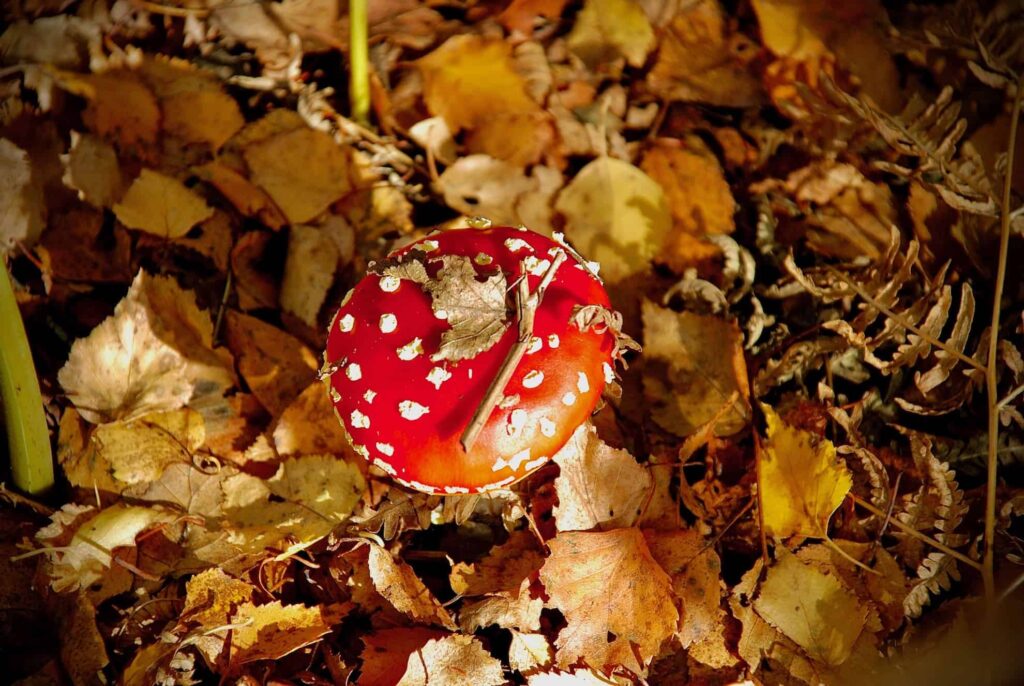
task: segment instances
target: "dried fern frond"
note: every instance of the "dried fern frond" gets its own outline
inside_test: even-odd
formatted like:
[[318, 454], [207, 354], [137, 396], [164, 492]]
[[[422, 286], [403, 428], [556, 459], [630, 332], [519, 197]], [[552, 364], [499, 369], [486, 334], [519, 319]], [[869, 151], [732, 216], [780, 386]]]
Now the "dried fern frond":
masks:
[[913, 168], [890, 162], [875, 161], [875, 167], [902, 177], [917, 179], [931, 186], [951, 207], [969, 213], [993, 216], [998, 214], [998, 205], [990, 178], [979, 155], [969, 144], [959, 145], [967, 128], [967, 121], [960, 116], [961, 104], [953, 99], [953, 88], [945, 87], [933, 102], [928, 102], [916, 93], [901, 113], [894, 116], [883, 111], [865, 96], [854, 96], [840, 89], [834, 82], [826, 80], [825, 87], [832, 100], [852, 111], [873, 127], [895, 152], [918, 160]]
[[924, 607], [929, 604], [932, 596], [951, 588], [954, 581], [959, 581], [960, 573], [955, 559], [945, 553], [933, 552], [926, 557], [917, 569], [918, 580], [911, 588], [904, 600], [903, 604], [905, 617], [916, 618], [922, 614]]

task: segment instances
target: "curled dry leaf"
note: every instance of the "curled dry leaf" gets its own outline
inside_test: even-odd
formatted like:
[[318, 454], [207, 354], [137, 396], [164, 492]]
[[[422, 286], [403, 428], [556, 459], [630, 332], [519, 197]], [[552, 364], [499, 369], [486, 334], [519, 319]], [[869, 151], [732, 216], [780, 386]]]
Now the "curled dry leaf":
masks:
[[632, 67], [642, 67], [655, 43], [655, 35], [646, 15], [640, 5], [627, 0], [586, 0], [582, 10], [577, 14], [575, 23], [566, 40], [569, 49], [592, 68], [622, 58]]
[[215, 188], [243, 215], [256, 218], [264, 225], [275, 230], [279, 229], [289, 222], [266, 192], [253, 183], [237, 170], [219, 160], [215, 160], [201, 166], [192, 168], [192, 172]]
[[652, 415], [661, 427], [679, 436], [688, 436], [716, 416], [725, 404], [732, 402], [732, 408], [715, 424], [715, 433], [722, 436], [734, 434], [749, 422], [748, 387], [745, 361], [742, 348], [742, 335], [736, 325], [721, 318], [685, 312], [679, 313], [660, 307], [649, 301], [644, 301], [642, 308], [645, 353], [644, 394], [653, 404]]
[[629, 452], [608, 446], [598, 436], [593, 426], [589, 422], [580, 426], [569, 441], [552, 459], [560, 466], [560, 474], [554, 482], [559, 501], [554, 514], [558, 531], [586, 530], [595, 529], [605, 530], [632, 526], [638, 520], [654, 488], [652, 476]]
[[398, 610], [417, 621], [435, 624], [451, 630], [456, 630], [456, 625], [449, 612], [445, 609], [417, 576], [412, 568], [404, 561], [394, 559], [388, 551], [376, 545], [369, 545], [369, 570], [375, 589]]
[[140, 271], [125, 297], [116, 307], [113, 315], [105, 320], [86, 337], [75, 341], [67, 362], [58, 375], [58, 380], [84, 419], [94, 423], [133, 419], [150, 412], [176, 409], [201, 396], [218, 396], [234, 383], [229, 359], [212, 347], [212, 325], [207, 314], [199, 310], [193, 294], [180, 288], [172, 277], [154, 277]]
[[194, 575], [187, 583], [185, 600], [178, 624], [179, 629], [191, 628], [197, 634], [194, 638], [196, 646], [211, 667], [217, 667], [227, 636], [222, 627], [230, 625], [231, 618], [241, 605], [251, 605], [256, 589], [252, 584], [232, 577], [216, 566]]
[[141, 173], [129, 187], [119, 202], [113, 206], [113, 212], [125, 226], [166, 238], [180, 238], [197, 224], [211, 217], [214, 211], [200, 196], [176, 179], [149, 169], [143, 169]]
[[437, 280], [428, 280], [424, 285], [432, 298], [432, 309], [436, 312], [443, 311], [448, 313], [447, 320], [450, 327], [443, 332], [439, 350], [430, 359], [455, 361], [470, 359], [491, 348], [503, 335], [508, 325], [508, 314], [506, 302], [506, 280], [503, 272], [499, 270], [482, 281], [477, 280], [475, 268], [470, 258], [459, 256], [445, 256]]
[[810, 657], [831, 666], [842, 664], [849, 657], [865, 623], [865, 610], [851, 592], [836, 579], [802, 562], [783, 547], [776, 550], [777, 562], [768, 572], [753, 603], [754, 610], [766, 621], [804, 649]]
[[484, 686], [499, 686], [506, 683], [501, 663], [489, 654], [478, 639], [469, 635], [456, 634], [428, 641], [419, 651], [409, 656], [405, 673], [399, 681], [397, 686], [418, 686], [425, 684], [440, 686], [461, 686], [465, 684]]
[[597, 669], [608, 670], [619, 664], [639, 673], [658, 652], [662, 642], [676, 631], [679, 614], [676, 609], [671, 580], [652, 557], [640, 529], [629, 528], [602, 532], [562, 532], [548, 542], [552, 552], [539, 573], [549, 598], [548, 606], [561, 610], [567, 621], [556, 642], [558, 667], [568, 667], [583, 658]]
[[602, 265], [602, 276], [610, 283], [617, 283], [630, 276], [647, 271], [650, 267], [650, 260], [660, 254], [671, 228], [672, 220], [663, 189], [641, 170], [625, 161], [609, 157], [601, 157], [587, 164], [559, 194], [555, 207], [566, 219], [565, 234], [581, 252]]
[[782, 538], [797, 535], [812, 538], [827, 538], [828, 520], [852, 487], [852, 477], [845, 464], [837, 457], [834, 445], [824, 438], [784, 423], [770, 406], [762, 404], [767, 424], [767, 436], [758, 460], [758, 480], [763, 522], [767, 535]]

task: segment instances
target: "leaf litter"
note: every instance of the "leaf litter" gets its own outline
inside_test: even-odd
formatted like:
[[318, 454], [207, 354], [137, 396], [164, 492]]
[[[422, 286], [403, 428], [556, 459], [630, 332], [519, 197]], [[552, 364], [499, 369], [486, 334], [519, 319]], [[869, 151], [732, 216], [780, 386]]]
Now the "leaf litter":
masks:
[[[149, 3], [22, 3], [5, 9], [0, 53], [0, 241], [33, 346], [62, 482], [45, 504], [25, 510], [22, 495], [0, 489], [3, 550], [50, 642], [22, 636], [10, 676], [21, 683], [204, 683], [425, 684], [855, 683], [920, 672], [949, 660], [1020, 677], [1020, 655], [968, 627], [983, 592], [985, 364], [993, 331], [977, 315], [991, 308], [1000, 216], [1020, 203], [1019, 163], [1008, 208], [1001, 203], [1008, 162], [1007, 130], [1023, 55], [1006, 37], [1024, 25], [1014, 3], [955, 3], [930, 7], [757, 0], [750, 3], [527, 0], [442, 6], [398, 0], [370, 7], [371, 122], [355, 122], [346, 97], [349, 17], [331, 2], [166, 7]], [[454, 365], [492, 347], [513, 319], [506, 278], [454, 257], [428, 270], [415, 251], [396, 263], [385, 255], [435, 231], [480, 224], [475, 216], [558, 235], [599, 268], [619, 313], [579, 311], [577, 325], [624, 333], [618, 353], [630, 363], [593, 419], [534, 476], [485, 496], [440, 498], [404, 490], [353, 452], [319, 376], [326, 329], [346, 292], [367, 269], [415, 282], [449, 323], [438, 359]], [[1019, 635], [1020, 508], [1021, 376], [1020, 275], [1010, 269], [997, 344], [999, 487], [994, 555], [1005, 612], [997, 617], [1002, 635]]]

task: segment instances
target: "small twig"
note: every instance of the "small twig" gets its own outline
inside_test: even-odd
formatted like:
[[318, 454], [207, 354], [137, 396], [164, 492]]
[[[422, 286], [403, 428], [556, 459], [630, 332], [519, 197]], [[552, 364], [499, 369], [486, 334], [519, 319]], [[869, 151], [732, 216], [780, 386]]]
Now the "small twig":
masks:
[[906, 318], [886, 307], [859, 285], [834, 268], [828, 267], [829, 272], [842, 281], [870, 305], [884, 314], [891, 319], [898, 325], [921, 337], [927, 343], [942, 350], [952, 356], [956, 357], [968, 365], [980, 371], [985, 371], [985, 366], [977, 360], [961, 352], [944, 342], [936, 338], [909, 322]]
[[227, 307], [228, 302], [233, 284], [233, 271], [230, 267], [227, 271], [224, 290], [217, 310], [212, 337], [214, 344], [218, 341], [222, 325], [224, 313]]
[[368, 23], [367, 0], [352, 0], [349, 4], [350, 37], [349, 44], [349, 93], [353, 119], [363, 126], [368, 125], [370, 104], [368, 45]]
[[1007, 158], [1000, 212], [1000, 237], [996, 277], [992, 297], [992, 310], [986, 371], [986, 381], [988, 404], [988, 437], [983, 569], [982, 573], [987, 607], [993, 611], [995, 604], [994, 556], [998, 462], [999, 413], [1000, 414], [997, 359], [1002, 296], [1005, 282], [1011, 219], [1012, 184], [1017, 132], [1024, 92], [1024, 79], [1018, 79], [1010, 123]]
[[[933, 547], [978, 571], [982, 571], [982, 565], [978, 562], [936, 540], [928, 535], [924, 534], [894, 518], [890, 518], [888, 522], [904, 533]], [[852, 493], [847, 494], [854, 502], [878, 517], [885, 518], [886, 513], [869, 502]]]
[[566, 259], [566, 252], [559, 251], [534, 293], [530, 295], [525, 266], [521, 268], [524, 276], [519, 282], [516, 297], [517, 316], [519, 323], [517, 340], [509, 351], [498, 372], [492, 380], [481, 402], [463, 433], [460, 440], [465, 451], [469, 452], [479, 435], [494, 408], [500, 400], [508, 383], [525, 355], [532, 337], [535, 317], [546, 290], [550, 284], [557, 270]]

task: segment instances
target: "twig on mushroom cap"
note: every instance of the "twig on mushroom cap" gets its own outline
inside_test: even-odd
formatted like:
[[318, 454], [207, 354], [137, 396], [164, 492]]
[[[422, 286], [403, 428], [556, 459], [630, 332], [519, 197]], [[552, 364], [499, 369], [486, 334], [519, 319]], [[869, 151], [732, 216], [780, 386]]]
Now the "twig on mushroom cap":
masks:
[[462, 435], [460, 441], [464, 449], [468, 452], [478, 437], [491, 413], [504, 393], [505, 388], [528, 349], [533, 332], [536, 314], [547, 288], [550, 284], [557, 270], [567, 258], [566, 253], [560, 249], [546, 272], [534, 293], [530, 293], [526, 276], [528, 272], [525, 264], [521, 264], [522, 277], [519, 281], [516, 296], [516, 306], [519, 323], [517, 340], [510, 350], [488, 388], [486, 393]]

